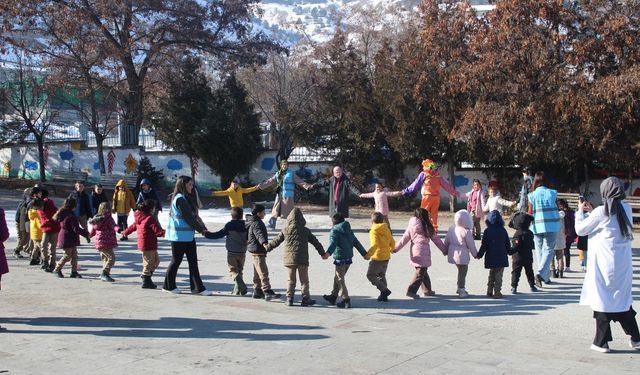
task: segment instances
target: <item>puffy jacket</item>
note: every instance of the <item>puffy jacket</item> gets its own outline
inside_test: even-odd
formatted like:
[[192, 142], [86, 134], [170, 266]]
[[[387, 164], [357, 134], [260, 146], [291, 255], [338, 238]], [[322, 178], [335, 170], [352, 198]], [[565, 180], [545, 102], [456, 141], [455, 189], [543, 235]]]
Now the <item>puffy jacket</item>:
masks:
[[391, 251], [394, 250], [395, 242], [388, 226], [386, 223], [374, 223], [371, 228], [369, 233], [370, 243], [370, 247], [367, 254], [370, 260], [383, 261], [389, 260], [391, 256]]
[[29, 209], [28, 214], [30, 226], [30, 239], [40, 241], [43, 235], [41, 228], [40, 215], [39, 217], [38, 210], [34, 209]]
[[150, 251], [158, 249], [158, 243], [157, 238], [165, 236], [165, 231], [161, 229], [156, 220], [152, 215], [144, 213], [138, 210], [134, 215], [134, 222], [123, 233], [123, 235], [127, 236], [137, 230], [137, 242], [138, 250], [143, 251]]
[[288, 217], [286, 225], [282, 231], [269, 243], [269, 248], [272, 249], [284, 242], [283, 261], [284, 266], [309, 266], [308, 242], [312, 244], [318, 253], [322, 256], [325, 252], [322, 245], [306, 226], [306, 221], [303, 216], [302, 211], [298, 208], [294, 208]]
[[257, 190], [258, 186], [255, 186], [247, 188], [239, 187], [235, 190], [231, 185], [228, 189], [221, 191], [212, 192], [212, 196], [219, 197], [228, 196], [230, 207], [238, 207], [242, 208], [244, 204], [243, 198], [243, 194], [251, 193]]
[[57, 244], [58, 248], [65, 249], [80, 246], [80, 236], [86, 237], [90, 236], [88, 232], [79, 226], [79, 221], [72, 210], [63, 210], [58, 214], [57, 219], [59, 221], [61, 230], [59, 235]]
[[508, 267], [508, 253], [511, 248], [510, 239], [504, 227], [504, 222], [498, 210], [494, 210], [489, 213], [485, 222], [487, 226], [483, 234], [481, 245], [480, 249], [478, 253], [478, 257], [483, 257], [486, 253], [485, 260], [485, 268], [489, 269], [491, 268]]
[[366, 255], [366, 250], [353, 233], [349, 222], [344, 221], [333, 226], [330, 233], [330, 243], [327, 252], [332, 255], [335, 260], [343, 260], [352, 259], [354, 246], [363, 257]]
[[113, 218], [111, 213], [109, 212], [104, 215], [96, 215], [87, 222], [93, 226], [89, 235], [91, 238], [95, 236], [95, 246], [97, 250], [105, 250], [117, 248], [116, 230], [117, 232], [118, 227]]
[[255, 254], [266, 254], [267, 252], [263, 245], [263, 244], [268, 243], [268, 236], [267, 229], [263, 221], [252, 215], [248, 215], [245, 223], [247, 230], [248, 237], [247, 240], [247, 249], [250, 253]]
[[92, 217], [93, 213], [92, 206], [90, 202], [90, 198], [86, 191], [83, 190], [82, 192], [75, 191], [71, 192], [68, 198], [76, 200], [76, 206], [74, 210], [75, 216], [81, 216]]
[[[134, 198], [132, 192], [128, 188], [127, 184], [125, 180], [122, 179], [117, 182], [116, 187], [113, 194], [112, 201], [112, 212], [119, 214], [128, 214], [130, 210], [135, 209], [136, 207]], [[123, 192], [124, 196], [124, 212], [118, 212], [117, 209], [119, 200], [118, 199], [119, 195], [122, 197], [122, 194], [119, 193], [118, 187], [120, 187]]]
[[41, 229], [43, 233], [56, 233], [60, 232], [60, 223], [56, 220], [53, 219], [54, 214], [56, 213], [57, 209], [53, 201], [48, 198], [44, 198], [44, 206], [43, 210], [37, 210], [40, 217]]
[[97, 214], [97, 212], [101, 203], [106, 202], [108, 203], [108, 200], [104, 191], [103, 189], [102, 193], [99, 194], [94, 191], [91, 191], [89, 195], [89, 200], [91, 208], [91, 211], [93, 215]]
[[[162, 207], [161, 202], [157, 194], [155, 189], [152, 188], [149, 180], [145, 178], [141, 180], [140, 185], [140, 192], [137, 199], [136, 203], [137, 205], [141, 204], [144, 200], [151, 199], [156, 202], [156, 211], [162, 211]], [[142, 185], [146, 184], [150, 186], [149, 191], [145, 192], [142, 189]]]
[[409, 222], [408, 226], [399, 242], [396, 243], [394, 251], [398, 251], [404, 247], [407, 243], [411, 242], [410, 251], [410, 261], [413, 267], [430, 267], [432, 263], [431, 258], [430, 241], [433, 241], [440, 250], [446, 255], [446, 247], [435, 231], [429, 238], [423, 228], [421, 221], [417, 217], [412, 217]]
[[454, 224], [449, 229], [445, 238], [444, 244], [447, 249], [448, 262], [452, 264], [463, 265], [469, 264], [470, 260], [470, 254], [476, 257], [478, 253], [472, 234], [472, 218], [468, 211], [464, 210], [459, 210], [454, 217]]
[[230, 220], [220, 231], [214, 232], [205, 232], [205, 238], [210, 239], [217, 239], [226, 237], [225, 246], [228, 252], [236, 254], [242, 254], [246, 253], [247, 247], [247, 229], [244, 220]]
[[535, 247], [534, 240], [534, 236], [532, 232], [529, 228], [533, 220], [532, 216], [523, 212], [519, 212], [514, 215], [509, 224], [510, 228], [517, 229], [512, 240], [512, 245], [509, 254], [513, 256], [513, 263], [522, 265], [527, 264], [533, 264], [533, 250]]

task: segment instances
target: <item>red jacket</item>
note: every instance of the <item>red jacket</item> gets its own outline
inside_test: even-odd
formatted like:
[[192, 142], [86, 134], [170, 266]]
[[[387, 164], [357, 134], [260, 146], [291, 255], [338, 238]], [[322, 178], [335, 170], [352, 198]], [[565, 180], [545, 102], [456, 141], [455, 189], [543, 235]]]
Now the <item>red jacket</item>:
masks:
[[139, 210], [134, 213], [134, 223], [127, 228], [123, 233], [125, 237], [137, 230], [137, 238], [138, 250], [143, 251], [153, 251], [158, 249], [157, 238], [165, 236], [165, 231], [159, 227], [155, 219], [152, 215], [146, 214]]
[[43, 233], [58, 233], [60, 230], [60, 223], [56, 220], [53, 219], [54, 214], [56, 213], [57, 209], [54, 203], [51, 199], [46, 198], [44, 201], [44, 206], [43, 210], [37, 210], [40, 217], [41, 229]]

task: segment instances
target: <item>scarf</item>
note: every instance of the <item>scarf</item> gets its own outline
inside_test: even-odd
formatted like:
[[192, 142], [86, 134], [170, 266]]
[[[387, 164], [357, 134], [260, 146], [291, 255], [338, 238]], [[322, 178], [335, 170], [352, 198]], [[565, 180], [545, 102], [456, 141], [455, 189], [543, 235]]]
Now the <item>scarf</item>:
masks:
[[600, 187], [605, 215], [608, 217], [615, 215], [618, 221], [622, 235], [627, 239], [631, 240], [633, 238], [631, 232], [631, 225], [622, 204], [622, 201], [626, 196], [624, 192], [624, 188], [622, 183], [617, 177], [609, 177], [602, 182]]

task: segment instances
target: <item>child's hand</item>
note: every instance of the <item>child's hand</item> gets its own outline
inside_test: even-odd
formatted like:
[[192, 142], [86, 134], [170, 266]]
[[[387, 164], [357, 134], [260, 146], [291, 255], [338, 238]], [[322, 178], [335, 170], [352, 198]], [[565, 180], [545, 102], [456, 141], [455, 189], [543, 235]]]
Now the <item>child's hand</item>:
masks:
[[325, 253], [322, 255], [322, 259], [324, 260], [328, 259], [330, 255], [328, 254], [330, 253]]
[[370, 260], [370, 256], [369, 255], [365, 255], [363, 256], [365, 260]]

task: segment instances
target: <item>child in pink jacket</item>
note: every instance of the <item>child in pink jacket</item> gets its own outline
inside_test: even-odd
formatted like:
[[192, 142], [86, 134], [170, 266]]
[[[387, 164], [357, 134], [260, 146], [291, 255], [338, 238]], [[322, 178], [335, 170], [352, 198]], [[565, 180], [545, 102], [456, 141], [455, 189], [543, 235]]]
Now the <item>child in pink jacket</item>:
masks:
[[468, 211], [463, 209], [455, 213], [454, 220], [454, 224], [449, 229], [444, 242], [447, 251], [449, 263], [456, 265], [458, 270], [457, 285], [457, 294], [462, 298], [469, 296], [465, 289], [465, 281], [468, 269], [468, 265], [470, 261], [470, 253], [475, 258], [478, 254], [472, 233], [472, 218]]
[[424, 297], [435, 295], [435, 291], [433, 291], [427, 270], [432, 264], [431, 259], [430, 240], [441, 250], [444, 255], [447, 255], [445, 245], [440, 239], [431, 222], [428, 211], [422, 207], [415, 210], [414, 215], [410, 220], [408, 226], [399, 242], [397, 242], [393, 253], [397, 252], [408, 243], [411, 242], [410, 253], [410, 263], [416, 270], [414, 277], [407, 289], [406, 295], [411, 298], [416, 299], [420, 298], [417, 293], [418, 290], [421, 286]]
[[95, 246], [100, 253], [103, 265], [101, 280], [107, 282], [114, 282], [110, 275], [111, 268], [114, 266], [116, 260], [114, 250], [117, 246], [116, 232], [119, 228], [113, 218], [109, 206], [108, 202], [104, 202], [99, 205], [97, 213], [89, 222], [92, 226], [89, 238], [96, 237]]
[[375, 206], [373, 211], [382, 213], [385, 222], [390, 228], [390, 224], [388, 218], [389, 210], [388, 201], [388, 197], [397, 197], [402, 196], [402, 192], [398, 191], [390, 192], [386, 190], [382, 184], [376, 183], [374, 192], [361, 194], [358, 196], [361, 198], [373, 198]]

